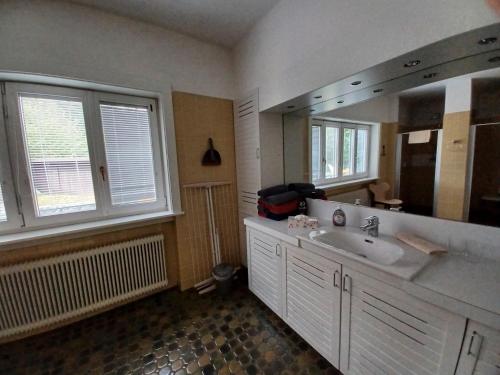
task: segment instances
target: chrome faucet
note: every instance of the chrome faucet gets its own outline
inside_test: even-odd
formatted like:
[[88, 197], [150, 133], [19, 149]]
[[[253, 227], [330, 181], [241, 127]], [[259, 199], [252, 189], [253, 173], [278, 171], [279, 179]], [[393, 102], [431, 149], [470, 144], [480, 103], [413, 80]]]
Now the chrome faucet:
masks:
[[368, 235], [374, 237], [378, 237], [378, 232], [379, 232], [378, 228], [380, 223], [378, 217], [376, 216], [370, 216], [365, 219], [367, 222], [367, 224], [360, 226], [360, 229], [364, 231], [368, 231]]

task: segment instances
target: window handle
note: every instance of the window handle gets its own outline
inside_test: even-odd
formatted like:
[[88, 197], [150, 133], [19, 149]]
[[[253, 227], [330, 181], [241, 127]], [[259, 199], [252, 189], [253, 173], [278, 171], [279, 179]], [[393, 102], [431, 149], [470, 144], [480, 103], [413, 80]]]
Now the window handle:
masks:
[[100, 166], [100, 171], [102, 178], [103, 181], [106, 181], [106, 170], [104, 166]]

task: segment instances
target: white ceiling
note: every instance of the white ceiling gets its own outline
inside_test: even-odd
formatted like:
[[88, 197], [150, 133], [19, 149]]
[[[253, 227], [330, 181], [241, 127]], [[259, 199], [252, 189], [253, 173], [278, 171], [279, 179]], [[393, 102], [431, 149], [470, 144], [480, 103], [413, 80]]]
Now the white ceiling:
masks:
[[68, 0], [74, 3], [79, 3], [160, 26], [206, 41], [231, 48], [252, 28], [254, 24], [272, 8], [280, 0], [103, 0]]

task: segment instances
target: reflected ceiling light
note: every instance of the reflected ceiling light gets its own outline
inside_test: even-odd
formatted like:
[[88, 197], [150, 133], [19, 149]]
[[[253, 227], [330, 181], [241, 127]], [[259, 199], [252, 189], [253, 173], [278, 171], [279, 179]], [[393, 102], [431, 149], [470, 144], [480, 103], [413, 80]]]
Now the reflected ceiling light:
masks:
[[433, 73], [429, 73], [424, 75], [423, 77], [424, 79], [428, 79], [436, 77], [439, 74], [434, 72]]
[[309, 112], [314, 112], [316, 110], [314, 109], [310, 109]]
[[381, 88], [373, 90], [373, 93], [379, 93], [384, 91], [384, 89]]
[[414, 67], [420, 64], [422, 62], [419, 60], [412, 60], [408, 61], [408, 62], [404, 64], [404, 67], [409, 68]]
[[313, 97], [315, 98], [313, 99], [321, 99], [322, 97], [322, 95], [318, 95]]
[[488, 61], [492, 63], [496, 62], [500, 62], [500, 56], [497, 56], [490, 58]]
[[296, 107], [293, 105], [288, 105], [287, 107], [288, 109], [292, 109]]
[[354, 86], [361, 84], [363, 82], [361, 81], [355, 81], [350, 84]]
[[344, 100], [341, 100], [337, 101], [338, 104], [340, 104], [344, 103]]
[[489, 37], [481, 39], [478, 42], [478, 44], [483, 45], [487, 45], [495, 43], [497, 40], [497, 38], [495, 37]]

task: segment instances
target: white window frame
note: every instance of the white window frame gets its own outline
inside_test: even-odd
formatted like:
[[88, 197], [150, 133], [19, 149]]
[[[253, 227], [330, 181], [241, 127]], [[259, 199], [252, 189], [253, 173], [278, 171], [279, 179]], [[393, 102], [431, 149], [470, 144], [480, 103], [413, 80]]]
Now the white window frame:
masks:
[[158, 123], [158, 119], [157, 115], [158, 111], [155, 99], [108, 93], [94, 92], [94, 102], [97, 113], [94, 117], [98, 123], [96, 127], [97, 134], [96, 141], [100, 143], [96, 150], [99, 150], [100, 166], [104, 166], [107, 172], [107, 163], [105, 151], [104, 133], [103, 130], [100, 109], [100, 104], [110, 104], [136, 106], [144, 107], [148, 108], [150, 121], [150, 132], [152, 143], [152, 147], [155, 177], [156, 201], [143, 204], [133, 204], [113, 206], [111, 202], [111, 191], [108, 177], [105, 182], [106, 188], [102, 190], [105, 193], [103, 198], [105, 214], [110, 215], [140, 213], [155, 211], [161, 209], [167, 209], [167, 201], [165, 193], [164, 174], [164, 168], [162, 156], [161, 133]]
[[[135, 96], [39, 84], [11, 82], [5, 82], [6, 91], [5, 100], [8, 110], [8, 121], [3, 125], [4, 116], [0, 113], [0, 181], [7, 182], [2, 185], [7, 215], [7, 222], [0, 222], [0, 232], [10, 232], [14, 230], [43, 228], [94, 221], [137, 214], [160, 212], [168, 212], [172, 203], [166, 196], [166, 192], [170, 190], [170, 182], [166, 169], [167, 162], [165, 133], [160, 122], [157, 99]], [[27, 162], [27, 150], [24, 146], [24, 138], [20, 115], [19, 93], [32, 95], [75, 98], [82, 101], [94, 191], [96, 210], [39, 217], [35, 215], [35, 204], [31, 186], [30, 172]], [[150, 122], [157, 201], [149, 203], [112, 206], [108, 182], [101, 178], [100, 167], [104, 165], [107, 169], [99, 103], [104, 103], [143, 106], [150, 108]], [[21, 206], [22, 214], [18, 209], [18, 200]]]
[[[103, 204], [99, 186], [96, 146], [93, 132], [92, 115], [89, 110], [90, 98], [89, 92], [81, 90], [52, 86], [7, 82], [6, 87], [6, 100], [9, 111], [8, 126], [8, 134], [9, 144], [14, 146], [11, 161], [16, 177], [15, 182], [21, 203], [25, 226], [34, 227], [81, 221], [97, 218], [103, 215], [102, 208]], [[37, 217], [28, 164], [27, 151], [25, 144], [24, 130], [21, 121], [19, 95], [23, 94], [38, 97], [69, 98], [81, 100], [83, 108], [87, 139], [94, 190], [96, 209], [82, 212]]]
[[[366, 178], [369, 176], [370, 162], [371, 135], [372, 127], [366, 124], [356, 122], [352, 122], [311, 118], [309, 126], [309, 166], [311, 178], [311, 182], [319, 186], [348, 181]], [[339, 129], [337, 156], [337, 160], [338, 176], [334, 178], [325, 178], [326, 164], [326, 127], [336, 128]], [[354, 160], [353, 160], [354, 174], [343, 176], [343, 157], [344, 129], [352, 129], [356, 130], [354, 138]], [[312, 179], [312, 126], [316, 126], [321, 128], [320, 135], [320, 148], [321, 160], [320, 179], [316, 180]], [[367, 140], [366, 161], [366, 172], [357, 172], [356, 160], [358, 143], [357, 134], [358, 129], [366, 129], [368, 132]]]
[[23, 224], [22, 215], [20, 215], [17, 203], [14, 182], [14, 177], [12, 173], [9, 156], [9, 150], [8, 146], [6, 128], [4, 120], [4, 113], [3, 106], [0, 105], [0, 183], [2, 190], [4, 205], [7, 217], [7, 221], [0, 221], [0, 231], [9, 231], [21, 227]]

